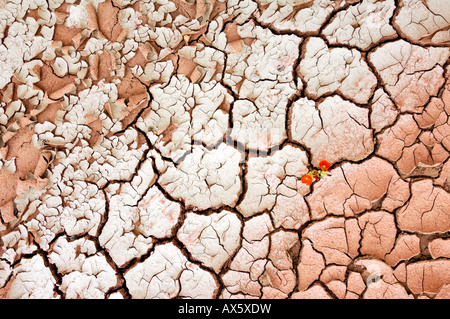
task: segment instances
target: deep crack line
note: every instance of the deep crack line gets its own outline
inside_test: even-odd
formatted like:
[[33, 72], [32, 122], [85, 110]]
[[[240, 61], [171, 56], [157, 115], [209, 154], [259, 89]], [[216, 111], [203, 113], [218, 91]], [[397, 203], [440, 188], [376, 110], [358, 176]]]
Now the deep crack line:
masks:
[[[187, 2], [171, 0], [165, 4], [108, 0], [100, 4], [68, 3], [53, 6], [30, 0], [17, 5], [12, 2], [2, 4], [0, 64], [0, 298], [204, 298], [208, 299], [249, 298], [448, 298], [449, 237], [450, 217], [446, 209], [450, 202], [448, 182], [450, 147], [446, 137], [450, 131], [446, 102], [449, 97], [449, 20], [444, 2], [383, 0], [337, 1], [327, 7], [320, 1], [307, 1], [301, 4], [251, 2]], [[334, 172], [308, 186], [301, 179], [325, 159]]]

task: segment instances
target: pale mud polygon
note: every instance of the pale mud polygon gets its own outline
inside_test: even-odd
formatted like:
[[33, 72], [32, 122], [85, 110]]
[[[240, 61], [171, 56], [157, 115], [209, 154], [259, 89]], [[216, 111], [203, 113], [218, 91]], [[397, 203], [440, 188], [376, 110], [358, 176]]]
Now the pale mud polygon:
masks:
[[[126, 298], [231, 298], [450, 299], [450, 15], [449, 1], [427, 0], [287, 0], [192, 0], [0, 0], [0, 298]], [[330, 174], [308, 186], [301, 179], [324, 159], [331, 164]]]

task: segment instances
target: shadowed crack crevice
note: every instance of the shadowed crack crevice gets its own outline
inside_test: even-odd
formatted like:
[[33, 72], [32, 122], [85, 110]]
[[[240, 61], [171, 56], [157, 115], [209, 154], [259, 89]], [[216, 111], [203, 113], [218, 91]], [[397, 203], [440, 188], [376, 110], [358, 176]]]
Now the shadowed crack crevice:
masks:
[[[108, 0], [97, 5], [81, 2], [41, 5], [29, 0], [18, 6], [6, 3], [0, 49], [0, 186], [0, 296], [75, 298], [235, 298], [448, 298], [450, 229], [447, 208], [450, 194], [448, 126], [450, 23], [446, 6], [437, 1], [305, 1], [298, 3], [251, 1], [220, 2], [171, 0], [165, 3]], [[331, 175], [309, 185], [302, 184], [302, 175], [316, 169], [320, 160], [331, 162]], [[20, 137], [26, 129], [30, 132], [28, 140]], [[35, 151], [37, 164], [31, 168]]]

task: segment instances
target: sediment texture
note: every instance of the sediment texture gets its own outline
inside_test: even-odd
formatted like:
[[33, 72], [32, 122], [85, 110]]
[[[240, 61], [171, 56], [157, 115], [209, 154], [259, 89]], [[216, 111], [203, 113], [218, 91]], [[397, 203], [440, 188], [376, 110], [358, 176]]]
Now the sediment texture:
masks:
[[[430, 0], [190, 0], [0, 0], [0, 298], [427, 298], [450, 298], [450, 2]], [[307, 186], [300, 179], [325, 159], [331, 166], [331, 174]]]

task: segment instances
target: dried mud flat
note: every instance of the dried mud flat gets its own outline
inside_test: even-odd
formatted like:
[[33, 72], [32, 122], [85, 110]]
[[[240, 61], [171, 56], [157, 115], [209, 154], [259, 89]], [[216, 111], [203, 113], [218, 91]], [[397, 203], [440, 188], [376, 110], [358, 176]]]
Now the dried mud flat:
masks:
[[[143, 0], [0, 0], [0, 298], [343, 298], [450, 298], [450, 2], [434, 0], [296, 0]], [[324, 159], [331, 164], [331, 174], [307, 186], [301, 179]]]

